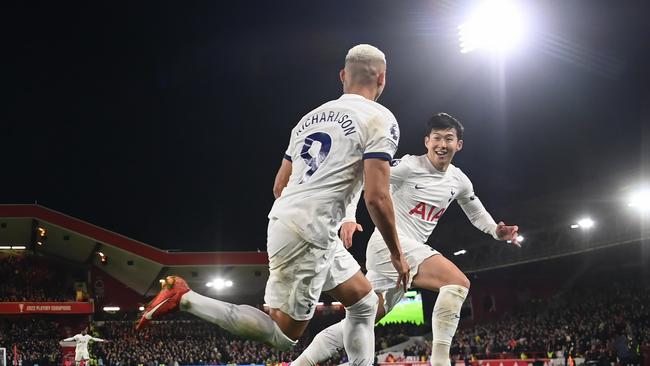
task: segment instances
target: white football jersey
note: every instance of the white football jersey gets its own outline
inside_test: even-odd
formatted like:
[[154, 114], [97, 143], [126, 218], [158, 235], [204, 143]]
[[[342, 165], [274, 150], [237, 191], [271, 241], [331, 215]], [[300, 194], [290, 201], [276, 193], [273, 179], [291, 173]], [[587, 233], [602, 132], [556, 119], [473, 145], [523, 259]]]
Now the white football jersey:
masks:
[[292, 172], [287, 186], [272, 207], [269, 218], [277, 218], [294, 229], [306, 240], [320, 247], [327, 247], [334, 245], [337, 235], [336, 228], [344, 216], [346, 205], [350, 203], [354, 193], [361, 189], [363, 178], [363, 159], [376, 158], [390, 161], [397, 150], [399, 138], [399, 128], [395, 117], [388, 109], [377, 103], [355, 94], [344, 94], [338, 99], [326, 103], [306, 114], [292, 130], [289, 144], [284, 158], [292, 162]]
[[[415, 156], [406, 155], [400, 160], [395, 160], [391, 169], [391, 192], [394, 205], [397, 231], [399, 236], [414, 239], [420, 243], [425, 243], [435, 228], [440, 218], [453, 201], [457, 200], [468, 217], [476, 227], [495, 237], [496, 224], [475, 195], [471, 181], [460, 169], [450, 164], [446, 172], [438, 171], [432, 164], [426, 155]], [[375, 230], [368, 245], [384, 247], [379, 231]]]
[[80, 334], [76, 334], [73, 338], [73, 339], [76, 343], [76, 347], [75, 351], [78, 352], [88, 352], [88, 345], [89, 341], [94, 339], [93, 337], [87, 334], [85, 335]]
[[473, 195], [473, 187], [466, 175], [458, 168], [450, 164], [446, 172], [439, 172], [425, 155], [416, 156], [406, 155], [402, 159], [394, 161], [391, 171], [391, 189], [395, 209], [396, 223], [399, 235], [408, 237], [424, 243], [433, 231], [439, 219], [454, 199], [470, 199]]

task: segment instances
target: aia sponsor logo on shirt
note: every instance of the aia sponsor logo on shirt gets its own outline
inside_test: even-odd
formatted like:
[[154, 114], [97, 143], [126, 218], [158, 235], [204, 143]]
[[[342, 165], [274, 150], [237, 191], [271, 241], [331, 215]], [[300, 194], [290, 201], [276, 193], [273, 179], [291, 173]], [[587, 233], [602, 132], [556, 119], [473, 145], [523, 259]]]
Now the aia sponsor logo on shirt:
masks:
[[437, 207], [432, 205], [428, 205], [423, 202], [419, 202], [414, 208], [409, 211], [409, 215], [413, 215], [418, 216], [423, 220], [431, 222], [437, 222], [442, 215], [445, 211], [445, 207], [438, 210], [437, 211]]

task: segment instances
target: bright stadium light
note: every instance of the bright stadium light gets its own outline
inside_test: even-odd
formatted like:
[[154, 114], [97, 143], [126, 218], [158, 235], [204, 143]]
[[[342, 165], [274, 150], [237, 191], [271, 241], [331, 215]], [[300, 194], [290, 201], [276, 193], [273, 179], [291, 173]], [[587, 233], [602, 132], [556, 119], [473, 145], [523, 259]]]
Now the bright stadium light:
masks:
[[26, 250], [26, 246], [22, 246], [20, 245], [16, 246], [16, 245], [9, 246], [3, 245], [4, 246], [0, 246], [0, 250]]
[[514, 1], [508, 0], [486, 0], [481, 2], [475, 10], [470, 15], [467, 20], [459, 26], [459, 37], [461, 53], [467, 53], [479, 49], [490, 49], [498, 51], [506, 51], [512, 48], [521, 41], [525, 32], [525, 22], [521, 11], [516, 5]]
[[455, 252], [454, 251], [453, 255], [456, 256], [462, 255], [467, 253], [467, 251], [463, 249], [460, 250]]
[[[518, 235], [516, 239], [518, 243], [522, 243], [525, 239], [525, 237], [521, 235]], [[508, 240], [505, 242], [509, 243], [512, 243], [512, 240]]]
[[140, 306], [138, 309], [140, 310], [138, 311], [144, 311], [145, 309], [145, 307], [144, 306]]
[[102, 309], [106, 312], [116, 312], [120, 311], [120, 307], [116, 306], [106, 306]]
[[569, 227], [571, 227], [571, 229], [575, 229], [580, 228], [580, 225], [578, 224], [573, 224]]
[[628, 206], [633, 207], [637, 209], [642, 212], [650, 212], [650, 188], [644, 188], [637, 191], [630, 195], [628, 199]]
[[219, 290], [223, 289], [227, 287], [231, 287], [234, 285], [233, 281], [229, 280], [225, 280], [220, 278], [217, 278], [210, 282], [206, 283], [207, 288], [208, 287], [212, 287], [218, 290]]
[[580, 228], [584, 229], [588, 229], [593, 227], [595, 224], [595, 222], [590, 218], [583, 218], [579, 220], [578, 220], [577, 224]]

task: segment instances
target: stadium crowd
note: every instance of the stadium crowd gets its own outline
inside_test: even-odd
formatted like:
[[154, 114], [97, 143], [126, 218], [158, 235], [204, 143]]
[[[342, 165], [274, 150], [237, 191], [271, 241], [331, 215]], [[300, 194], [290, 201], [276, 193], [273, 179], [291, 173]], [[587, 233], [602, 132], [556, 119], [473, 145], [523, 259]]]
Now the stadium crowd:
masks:
[[10, 318], [0, 318], [0, 346], [7, 348], [7, 365], [13, 365], [13, 354], [12, 349], [15, 344], [20, 355], [18, 363], [23, 366], [29, 366], [34, 364], [43, 365], [55, 365], [60, 359], [59, 335], [62, 328], [58, 323], [48, 318], [30, 317]]
[[[133, 329], [134, 321], [107, 321], [95, 323], [90, 333], [111, 341], [107, 343], [93, 343], [91, 347], [92, 363], [99, 366], [157, 366], [161, 364], [173, 365], [242, 364], [273, 364], [290, 361], [298, 356], [318, 331], [341, 319], [340, 312], [316, 317], [296, 347], [288, 352], [280, 352], [262, 344], [236, 338], [212, 324], [197, 319], [187, 320], [188, 316], [168, 317], [173, 320], [163, 320], [137, 333]], [[25, 318], [20, 320], [6, 319], [0, 322], [0, 345], [17, 345], [21, 366], [61, 364], [59, 340], [74, 333], [52, 320]], [[386, 347], [408, 339], [407, 331], [422, 329], [413, 325], [393, 324], [376, 328], [377, 347]], [[337, 365], [347, 360], [344, 350], [340, 350], [339, 355], [322, 365]], [[13, 354], [8, 352], [9, 364], [13, 363]]]
[[[650, 288], [633, 280], [615, 284], [610, 278], [607, 286], [579, 285], [568, 288], [555, 296], [544, 300], [536, 299], [521, 305], [517, 310], [496, 320], [460, 328], [454, 339], [451, 352], [453, 359], [458, 361], [486, 358], [532, 358], [542, 356], [585, 358], [588, 363], [609, 366], [613, 361], [621, 365], [640, 364], [640, 347], [650, 347]], [[198, 364], [274, 364], [295, 359], [318, 331], [342, 319], [342, 311], [328, 311], [315, 317], [297, 347], [289, 352], [279, 352], [261, 344], [236, 338], [214, 325], [199, 320], [188, 314], [176, 313], [139, 333], [134, 333], [132, 321], [116, 320], [96, 321], [91, 332], [111, 343], [94, 343], [91, 349], [93, 360], [99, 366], [145, 366]], [[58, 323], [59, 317], [0, 317], [0, 345], [10, 350], [13, 345], [17, 346], [21, 366], [62, 364], [58, 340], [75, 334], [71, 328]], [[47, 272], [28, 259], [3, 258], [0, 262], [0, 275], [7, 279], [0, 289], [3, 300], [26, 296], [32, 287], [25, 284], [32, 280], [46, 288]], [[431, 328], [410, 324], [393, 324], [376, 328], [376, 350], [380, 350], [407, 340], [409, 336], [429, 333]], [[423, 341], [405, 349], [404, 355], [413, 359], [428, 360], [431, 345]], [[340, 350], [339, 355], [323, 365], [334, 365], [346, 361], [345, 352]], [[12, 352], [8, 352], [8, 364], [12, 364]], [[19, 287], [23, 293], [6, 290]], [[609, 279], [599, 279], [595, 282], [605, 283]], [[42, 292], [43, 297], [57, 296]]]
[[504, 356], [522, 358], [538, 354], [565, 357], [582, 356], [588, 361], [606, 364], [618, 358], [621, 362], [636, 364], [639, 360], [641, 346], [650, 344], [650, 288], [628, 283], [613, 284], [603, 287], [574, 288], [562, 296], [558, 295], [548, 300], [531, 302], [518, 311], [498, 320], [459, 330], [455, 336], [451, 354], [459, 358], [475, 356], [482, 358], [500, 358]]
[[[45, 264], [43, 259], [35, 256], [27, 255], [20, 255], [18, 256], [6, 256], [0, 257], [0, 277], [2, 280], [0, 283], [0, 301], [7, 302], [32, 301], [75, 301], [75, 293], [71, 279], [65, 276], [57, 275], [56, 267], [49, 263]], [[62, 271], [65, 273], [70, 271]]]

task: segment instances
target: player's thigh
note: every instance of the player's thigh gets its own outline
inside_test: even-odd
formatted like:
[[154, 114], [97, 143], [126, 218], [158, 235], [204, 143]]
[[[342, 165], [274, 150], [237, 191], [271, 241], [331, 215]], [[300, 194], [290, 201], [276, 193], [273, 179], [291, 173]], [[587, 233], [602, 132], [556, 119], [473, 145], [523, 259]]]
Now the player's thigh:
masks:
[[469, 280], [456, 265], [442, 255], [434, 255], [421, 262], [418, 268], [417, 273], [413, 279], [413, 286], [433, 291], [437, 291], [441, 287], [447, 285], [458, 285], [469, 288], [470, 284]]
[[274, 311], [279, 321], [286, 325], [281, 326], [302, 328], [306, 321], [312, 317], [330, 267], [334, 254], [334, 248], [321, 248], [306, 241], [290, 228], [281, 222], [277, 221], [270, 226], [268, 238], [269, 268], [270, 273], [265, 292], [265, 301], [270, 308], [279, 310], [295, 321], [295, 323]]
[[369, 282], [360, 270], [360, 267], [355, 259], [339, 240], [337, 243], [333, 261], [331, 265], [324, 285], [323, 290], [338, 300], [345, 306], [350, 306], [356, 303], [367, 295], [372, 289]]
[[[396, 286], [399, 275], [391, 262], [390, 253], [387, 247], [382, 243], [381, 249], [367, 252], [367, 265], [368, 271], [367, 276], [376, 292], [384, 292]], [[420, 264], [428, 258], [439, 253], [427, 245], [408, 238], [399, 238], [402, 245], [402, 251], [409, 268], [410, 276], [407, 288], [411, 287], [413, 279], [417, 273]], [[378, 247], [374, 244], [373, 247]]]

